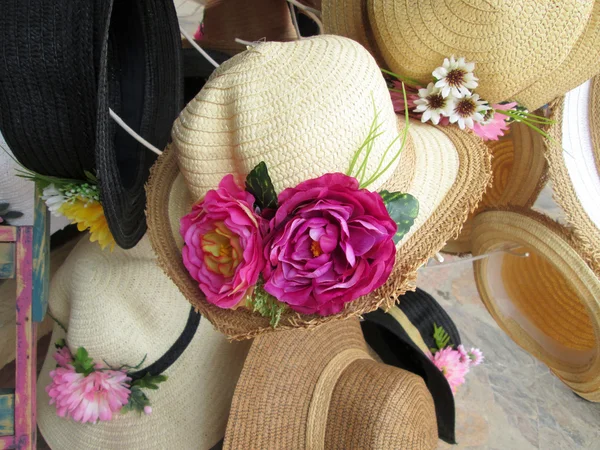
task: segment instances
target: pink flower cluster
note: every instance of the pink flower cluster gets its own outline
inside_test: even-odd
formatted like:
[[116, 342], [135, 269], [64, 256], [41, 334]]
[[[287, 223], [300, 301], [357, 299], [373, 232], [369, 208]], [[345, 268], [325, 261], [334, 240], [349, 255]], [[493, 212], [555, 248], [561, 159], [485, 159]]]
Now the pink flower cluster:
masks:
[[50, 397], [50, 404], [55, 404], [58, 416], [70, 418], [81, 423], [95, 423], [99, 420], [108, 421], [112, 419], [114, 414], [119, 412], [123, 406], [128, 403], [130, 392], [129, 384], [131, 380], [123, 370], [95, 370], [86, 376], [85, 374], [76, 372], [72, 364], [73, 358], [68, 347], [64, 346], [53, 355], [59, 366], [50, 372], [51, 383], [46, 387], [46, 391]]
[[458, 387], [464, 384], [466, 375], [469, 371], [471, 367], [477, 366], [483, 362], [484, 358], [481, 350], [472, 347], [468, 352], [462, 344], [455, 349], [449, 346], [439, 350], [434, 354], [429, 356], [434, 364], [445, 376], [451, 388], [453, 393], [456, 393]]
[[223, 308], [232, 308], [242, 302], [262, 274], [265, 291], [294, 310], [306, 314], [332, 315], [341, 311], [345, 304], [373, 291], [385, 283], [392, 270], [395, 259], [395, 246], [393, 240], [398, 225], [390, 218], [380, 194], [361, 189], [355, 178], [339, 173], [330, 173], [285, 190], [278, 197], [279, 206], [270, 219], [263, 218], [256, 210], [253, 196], [236, 185], [231, 175], [224, 177], [217, 190], [212, 190], [193, 208], [192, 212], [182, 218], [180, 231], [185, 243], [182, 253], [184, 265], [209, 302]]

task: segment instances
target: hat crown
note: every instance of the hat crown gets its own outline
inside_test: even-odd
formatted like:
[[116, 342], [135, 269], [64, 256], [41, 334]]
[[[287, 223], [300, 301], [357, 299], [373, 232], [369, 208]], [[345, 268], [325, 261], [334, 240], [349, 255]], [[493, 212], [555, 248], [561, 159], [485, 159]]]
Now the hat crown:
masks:
[[144, 237], [132, 250], [124, 250], [118, 247], [112, 252], [101, 250], [97, 243], [84, 238], [80, 241], [53, 278], [50, 289], [50, 308], [53, 314], [68, 330], [67, 342], [72, 352], [83, 346], [97, 363], [105, 361], [110, 365], [118, 367], [124, 364], [135, 366], [145, 358], [141, 368], [147, 367], [167, 352], [183, 331], [190, 312], [190, 305], [169, 278], [165, 276], [157, 264], [148, 239]]
[[[209, 189], [214, 189], [225, 174], [238, 174], [238, 183], [243, 184], [244, 177], [261, 161], [265, 161], [277, 192], [306, 180], [331, 172], [347, 173], [353, 156], [368, 136], [377, 108], [381, 134], [376, 140], [367, 163], [367, 176], [372, 175], [383, 158], [384, 165], [390, 162], [401, 144], [397, 141], [384, 158], [385, 150], [398, 135], [397, 123], [387, 86], [375, 61], [363, 47], [351, 40], [335, 36], [320, 36], [287, 43], [270, 42], [259, 44], [227, 61], [217, 69], [195, 99], [189, 103], [174, 124], [172, 135], [178, 154], [178, 163], [192, 196], [199, 200]], [[397, 163], [368, 188], [375, 190], [393, 173]]]

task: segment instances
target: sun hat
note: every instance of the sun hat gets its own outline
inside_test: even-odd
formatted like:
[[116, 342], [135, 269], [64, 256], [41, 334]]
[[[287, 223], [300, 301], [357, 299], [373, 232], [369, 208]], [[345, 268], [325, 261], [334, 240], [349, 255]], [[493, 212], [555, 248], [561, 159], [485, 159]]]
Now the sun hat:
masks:
[[466, 221], [458, 238], [448, 242], [444, 248], [444, 252], [456, 254], [470, 253], [472, 219], [480, 211], [491, 207], [512, 205], [528, 208], [532, 206], [546, 183], [548, 169], [545, 157], [545, 145], [542, 137], [524, 124], [513, 123], [508, 134], [495, 141], [486, 142], [492, 156], [492, 182], [486, 190], [477, 208]]
[[[591, 266], [591, 255], [572, 230], [556, 223], [540, 213], [515, 207], [504, 210], [493, 210], [482, 212], [475, 217], [472, 232], [472, 250], [474, 255], [491, 254], [486, 258], [474, 262], [474, 272], [478, 291], [489, 312], [502, 329], [520, 346], [548, 366], [552, 372], [580, 396], [591, 401], [600, 401], [600, 272]], [[523, 258], [525, 251], [529, 256]]]
[[432, 398], [421, 378], [406, 371], [377, 362], [369, 356], [357, 317], [348, 320], [331, 322], [312, 330], [290, 330], [258, 336], [253, 342], [235, 390], [223, 449], [266, 448], [323, 449], [343, 448], [348, 449], [432, 449], [437, 447], [436, 420]]
[[173, 2], [166, 0], [141, 0], [134, 2], [115, 2], [108, 0], [89, 2], [76, 7], [70, 2], [47, 2], [35, 0], [27, 4], [11, 1], [3, 4], [0, 26], [0, 44], [4, 60], [0, 72], [0, 129], [13, 153], [23, 166], [37, 174], [86, 181], [89, 173], [95, 173], [99, 181], [103, 212], [117, 244], [129, 249], [143, 236], [146, 228], [144, 217], [145, 192], [144, 187], [150, 166], [155, 158], [116, 124], [109, 116], [110, 107], [136, 132], [159, 148], [166, 145], [172, 123], [182, 106], [181, 58], [180, 53], [181, 42]]
[[595, 77], [569, 92], [562, 98], [555, 101], [551, 106], [551, 116], [556, 122], [547, 132], [552, 138], [546, 140], [546, 155], [549, 165], [549, 171], [553, 186], [555, 200], [564, 211], [567, 221], [573, 226], [575, 234], [580, 242], [592, 256], [597, 267], [600, 267], [600, 209], [597, 204], [600, 193], [600, 124], [597, 117], [600, 113], [600, 77]]
[[535, 4], [516, 0], [491, 2], [478, 6], [463, 2], [440, 3], [432, 0], [420, 0], [412, 2], [389, 0], [323, 0], [322, 7], [325, 32], [349, 37], [372, 49], [387, 68], [398, 74], [418, 80], [425, 87], [432, 72], [444, 59], [454, 55], [475, 62], [480, 82], [478, 92], [491, 103], [509, 100], [518, 101], [530, 110], [534, 110], [600, 72], [600, 45], [597, 37], [600, 30], [600, 6], [594, 1], [565, 0], [558, 2], [543, 1]]
[[451, 444], [455, 444], [455, 419], [454, 396], [450, 386], [443, 373], [437, 368], [428, 355], [436, 345], [433, 337], [435, 329], [434, 325], [442, 327], [450, 337], [450, 342], [455, 346], [461, 345], [460, 335], [453, 321], [434, 298], [418, 287], [417, 290], [407, 292], [399, 298], [398, 305], [392, 307], [386, 312], [379, 309], [365, 315], [361, 325], [367, 344], [374, 350], [384, 363], [403, 369], [420, 376], [424, 381], [434, 401], [439, 438]]
[[[373, 122], [373, 103], [377, 107], [382, 136], [374, 142], [367, 169], [373, 173], [377, 159], [385, 155], [385, 149], [403, 127], [404, 119], [395, 117], [385, 82], [376, 64], [363, 47], [348, 39], [335, 36], [320, 36], [287, 43], [265, 43], [257, 45], [227, 61], [216, 70], [201, 92], [183, 111], [173, 127], [173, 143], [156, 162], [148, 186], [147, 217], [151, 241], [162, 267], [197, 310], [221, 331], [234, 339], [248, 338], [273, 329], [268, 319], [245, 308], [223, 309], [206, 301], [182, 261], [183, 240], [179, 234], [179, 221], [208, 190], [216, 187], [225, 174], [245, 175], [262, 160], [266, 163], [276, 192], [310, 178], [332, 172], [345, 172], [353, 155], [365, 139]], [[397, 165], [391, 166], [372, 187], [408, 192], [418, 199], [420, 211], [413, 225], [397, 246], [395, 270], [381, 290], [349, 303], [341, 313], [327, 317], [285, 311], [277, 328], [311, 327], [331, 319], [363, 314], [380, 306], [392, 306], [394, 297], [414, 287], [417, 269], [459, 231], [463, 221], [479, 200], [490, 176], [489, 152], [477, 137], [450, 127], [441, 129], [411, 121], [406, 144]]]
[[[112, 367], [133, 366], [127, 373], [135, 380], [145, 380], [147, 373], [155, 377], [162, 374], [168, 377], [156, 390], [146, 389], [152, 408], [151, 414], [139, 414], [135, 411], [113, 415], [111, 421], [101, 417], [97, 423], [80, 423], [73, 419], [84, 420], [71, 410], [70, 417], [59, 417], [56, 405], [51, 405], [47, 386], [56, 381], [60, 370], [64, 370], [61, 361], [65, 348], [53, 356], [52, 347], [47, 356], [38, 381], [37, 417], [42, 435], [51, 448], [186, 448], [210, 448], [223, 437], [234, 388], [250, 343], [230, 343], [207, 322], [193, 311], [172, 283], [158, 268], [148, 239], [144, 238], [131, 250], [115, 249], [113, 253], [103, 251], [96, 245], [85, 239], [81, 240], [51, 282], [49, 312], [56, 320], [51, 343], [65, 338], [70, 354], [75, 358], [84, 347], [93, 362]], [[135, 397], [132, 387], [130, 398]]]

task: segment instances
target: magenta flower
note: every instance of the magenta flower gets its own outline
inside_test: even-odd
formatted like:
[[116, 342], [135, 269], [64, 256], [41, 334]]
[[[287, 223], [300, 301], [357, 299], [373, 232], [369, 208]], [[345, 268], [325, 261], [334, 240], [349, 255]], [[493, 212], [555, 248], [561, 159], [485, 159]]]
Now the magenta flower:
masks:
[[450, 347], [446, 347], [436, 352], [433, 356], [429, 355], [434, 364], [445, 376], [451, 388], [453, 393], [456, 393], [457, 388], [465, 382], [465, 376], [469, 370], [469, 364], [461, 361], [461, 352]]
[[95, 371], [86, 376], [76, 372], [73, 366], [59, 367], [49, 373], [53, 381], [45, 388], [50, 398], [50, 404], [55, 404], [59, 417], [69, 417], [78, 422], [85, 423], [95, 423], [99, 420], [108, 421], [128, 403], [130, 393], [129, 384], [131, 380], [124, 371], [109, 370]]
[[498, 140], [509, 129], [509, 125], [507, 121], [508, 117], [506, 115], [493, 111], [498, 109], [503, 110], [509, 110], [515, 107], [518, 103], [514, 102], [512, 103], [492, 105], [492, 109], [488, 113], [491, 117], [484, 117], [485, 121], [482, 123], [474, 123], [473, 131], [484, 140]]
[[294, 188], [285, 189], [279, 196], [279, 209], [269, 223], [269, 233], [265, 250], [264, 289], [280, 301], [286, 303], [294, 310], [305, 314], [332, 315], [340, 312], [345, 304], [373, 291], [386, 282], [392, 270], [395, 259], [395, 246], [393, 240], [397, 227], [395, 222], [391, 219], [379, 194], [360, 189], [357, 179], [340, 173], [329, 173], [317, 178], [303, 182]]
[[182, 250], [183, 262], [191, 276], [199, 283], [199, 287], [209, 302], [223, 308], [233, 308], [245, 299], [248, 290], [255, 285], [264, 266], [262, 237], [259, 231], [262, 219], [254, 212], [254, 196], [237, 186], [232, 175], [227, 175], [221, 180], [218, 189], [209, 191], [202, 201], [193, 206], [192, 212], [182, 218], [180, 224], [180, 231], [185, 243]]
[[53, 356], [59, 366], [63, 367], [67, 367], [67, 365], [73, 362], [73, 358], [71, 353], [68, 347], [65, 344], [65, 346], [59, 349], [55, 352]]

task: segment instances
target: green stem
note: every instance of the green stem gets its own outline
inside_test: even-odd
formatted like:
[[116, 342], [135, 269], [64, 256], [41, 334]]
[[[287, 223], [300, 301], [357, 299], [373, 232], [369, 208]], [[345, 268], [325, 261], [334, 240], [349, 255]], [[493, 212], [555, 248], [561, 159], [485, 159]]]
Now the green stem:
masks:
[[395, 73], [382, 68], [380, 70], [384, 73], [394, 77], [399, 80], [399, 81], [404, 82], [415, 87], [422, 85], [419, 81], [413, 78], [405, 76], [402, 76]]

